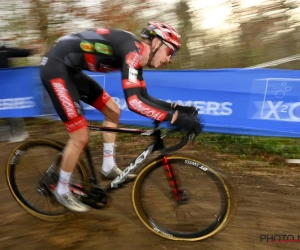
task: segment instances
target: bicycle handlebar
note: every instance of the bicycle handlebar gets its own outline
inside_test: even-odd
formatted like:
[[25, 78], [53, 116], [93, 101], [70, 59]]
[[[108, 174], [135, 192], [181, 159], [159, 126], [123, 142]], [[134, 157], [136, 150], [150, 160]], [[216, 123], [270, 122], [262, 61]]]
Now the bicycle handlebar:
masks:
[[[192, 144], [193, 143], [196, 136], [194, 133], [190, 134], [186, 133], [182, 138], [180, 142], [177, 144], [173, 146], [166, 148], [165, 147], [162, 151], [163, 154], [167, 154], [173, 152], [171, 151], [176, 151], [180, 149], [185, 146], [188, 142], [189, 140]], [[161, 123], [157, 121], [154, 122], [155, 126], [155, 129], [160, 129], [159, 124]], [[178, 132], [178, 130], [174, 129], [170, 129], [169, 132], [170, 133], [174, 132]]]
[[184, 135], [179, 143], [173, 146], [166, 148], [165, 147], [162, 151], [163, 154], [167, 154], [180, 149], [186, 145], [188, 141], [189, 136], [187, 134], [185, 135]]

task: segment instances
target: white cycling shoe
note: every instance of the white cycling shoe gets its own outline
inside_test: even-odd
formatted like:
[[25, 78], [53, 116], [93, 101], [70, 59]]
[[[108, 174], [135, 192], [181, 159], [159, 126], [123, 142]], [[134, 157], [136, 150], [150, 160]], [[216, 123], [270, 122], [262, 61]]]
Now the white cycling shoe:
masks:
[[64, 194], [60, 195], [54, 189], [53, 193], [55, 197], [58, 202], [69, 210], [76, 213], [81, 213], [88, 212], [90, 209], [90, 207], [84, 204], [74, 197], [71, 191], [68, 192]]

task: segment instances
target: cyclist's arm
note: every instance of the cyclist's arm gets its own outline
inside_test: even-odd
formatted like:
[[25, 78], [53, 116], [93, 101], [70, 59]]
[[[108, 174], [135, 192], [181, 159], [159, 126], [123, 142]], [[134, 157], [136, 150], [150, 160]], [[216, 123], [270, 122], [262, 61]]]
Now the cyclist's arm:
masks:
[[[169, 112], [171, 109], [171, 104], [154, 98], [149, 97], [146, 88], [145, 82], [142, 75], [142, 69], [139, 64], [139, 54], [133, 50], [125, 55], [124, 62], [121, 69], [122, 73], [122, 85], [124, 93], [128, 108], [132, 111], [146, 117], [159, 121], [171, 121], [173, 115]], [[129, 57], [132, 60], [128, 60]]]

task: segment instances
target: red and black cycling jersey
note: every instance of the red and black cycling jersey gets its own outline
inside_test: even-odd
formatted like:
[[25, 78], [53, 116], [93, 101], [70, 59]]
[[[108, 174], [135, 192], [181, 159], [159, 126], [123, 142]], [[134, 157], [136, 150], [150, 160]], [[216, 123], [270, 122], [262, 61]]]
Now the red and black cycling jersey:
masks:
[[160, 121], [170, 121], [172, 116], [169, 112], [171, 111], [171, 104], [160, 100], [150, 96], [147, 91], [145, 82], [143, 78], [143, 71], [140, 60], [145, 45], [139, 41], [134, 34], [126, 31], [115, 29], [98, 28], [94, 30], [89, 30], [78, 33], [67, 35], [57, 40], [55, 44], [45, 56], [49, 58], [56, 59], [75, 70], [85, 70], [97, 72], [108, 72], [117, 70], [121, 70], [122, 84], [128, 108], [132, 111], [144, 116]]

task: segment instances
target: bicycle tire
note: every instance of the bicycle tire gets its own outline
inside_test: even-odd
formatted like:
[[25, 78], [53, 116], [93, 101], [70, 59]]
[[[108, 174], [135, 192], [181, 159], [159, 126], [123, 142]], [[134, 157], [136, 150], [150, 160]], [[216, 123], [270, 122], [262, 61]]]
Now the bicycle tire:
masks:
[[[194, 168], [195, 171], [200, 175], [201, 174], [197, 170], [202, 171], [201, 176], [203, 175], [207, 180], [211, 179], [216, 186], [221, 198], [220, 200], [224, 199], [224, 204], [220, 206], [220, 210], [212, 222], [205, 228], [201, 230], [189, 231], [190, 232], [168, 229], [168, 225], [170, 224], [170, 220], [167, 220], [167, 226], [162, 226], [158, 221], [162, 220], [168, 215], [164, 212], [158, 215], [156, 219], [153, 218], [148, 214], [153, 212], [156, 209], [144, 207], [142, 200], [145, 199], [150, 200], [150, 206], [152, 206], [154, 202], [152, 199], [159, 193], [165, 193], [165, 191], [161, 191], [158, 186], [160, 186], [162, 182], [158, 182], [154, 177], [155, 182], [147, 192], [149, 193], [147, 198], [143, 198], [143, 185], [147, 180], [152, 178], [151, 173], [165, 166], [162, 161], [163, 157], [159, 157], [144, 167], [138, 175], [133, 185], [132, 196], [132, 201], [135, 212], [143, 224], [152, 232], [160, 236], [171, 240], [194, 241], [198, 241], [203, 240], [216, 234], [225, 227], [233, 210], [234, 197], [230, 186], [224, 176], [218, 171], [196, 160], [180, 156], [165, 156], [170, 165], [178, 164], [184, 164], [176, 171], [180, 172], [182, 168], [187, 172], [188, 167]], [[161, 203], [158, 210], [164, 210], [164, 206], [170, 202], [166, 200], [167, 201]], [[180, 207], [173, 208], [173, 215], [176, 209], [176, 215]], [[193, 176], [189, 176], [190, 179]], [[164, 180], [167, 182], [165, 177]]]
[[[18, 145], [11, 153], [8, 158], [5, 171], [7, 184], [10, 191], [12, 195], [19, 205], [26, 211], [32, 215], [40, 219], [48, 221], [63, 221], [74, 215], [74, 214], [57, 203], [63, 211], [57, 214], [53, 214], [39, 210], [35, 206], [31, 204], [25, 199], [20, 191], [16, 181], [18, 179], [15, 175], [16, 173], [17, 165], [28, 150], [34, 150], [31, 152], [35, 152], [35, 148], [39, 147], [43, 147], [48, 148], [48, 150], [52, 149], [58, 152], [62, 151], [64, 147], [63, 143], [57, 141], [46, 139], [32, 139], [24, 142]], [[79, 177], [82, 181], [82, 183], [88, 183], [89, 181], [87, 172], [82, 162], [78, 161], [77, 164], [77, 169], [79, 172]], [[50, 202], [47, 199], [48, 207]], [[34, 160], [33, 158], [29, 161]], [[46, 171], [47, 169], [42, 170]]]

